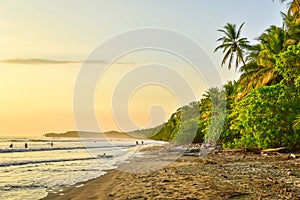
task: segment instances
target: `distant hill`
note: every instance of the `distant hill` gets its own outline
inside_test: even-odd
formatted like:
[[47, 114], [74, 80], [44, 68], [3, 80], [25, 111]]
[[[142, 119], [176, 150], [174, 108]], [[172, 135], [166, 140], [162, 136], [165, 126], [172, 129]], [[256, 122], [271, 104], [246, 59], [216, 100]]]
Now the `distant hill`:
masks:
[[117, 138], [130, 139], [137, 138], [135, 139], [142, 138], [151, 138], [155, 135], [162, 129], [164, 124], [161, 125], [153, 128], [138, 130], [132, 131], [127, 133], [115, 131], [110, 131], [103, 133], [92, 132], [80, 131], [69, 131], [62, 133], [47, 133], [43, 135], [46, 137], [57, 137], [55, 138], [65, 137], [70, 138], [68, 137], [75, 138], [81, 137], [88, 138]]
[[93, 136], [97, 136], [101, 135], [98, 133], [88, 132], [80, 131], [80, 133], [77, 132], [79, 131], [68, 131], [64, 133], [47, 133], [43, 136], [48, 137], [79, 137], [83, 135], [87, 136], [85, 137]]
[[58, 138], [65, 137], [80, 138], [78, 137], [89, 138], [107, 138], [105, 137], [112, 138], [116, 138], [131, 139], [136, 138], [125, 133], [123, 133], [116, 131], [111, 131], [103, 133], [92, 132], [80, 131], [68, 131], [64, 133], [47, 133], [43, 135], [46, 137], [54, 137]]

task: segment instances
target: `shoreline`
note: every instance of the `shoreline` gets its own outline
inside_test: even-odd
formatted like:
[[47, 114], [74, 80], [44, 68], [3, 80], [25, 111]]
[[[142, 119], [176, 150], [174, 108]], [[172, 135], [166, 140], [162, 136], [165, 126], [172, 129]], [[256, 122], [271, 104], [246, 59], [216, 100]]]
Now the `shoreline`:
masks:
[[[69, 195], [69, 193], [73, 193], [73, 191], [78, 189], [79, 188], [83, 189], [85, 191], [89, 191], [89, 189], [85, 189], [85, 187], [92, 185], [94, 185], [98, 187], [101, 192], [101, 190], [105, 191], [108, 186], [106, 184], [102, 184], [109, 180], [110, 181], [121, 172], [123, 172], [119, 170], [120, 167], [128, 165], [126, 164], [131, 162], [132, 163], [135, 159], [139, 159], [137, 157], [135, 158], [131, 158], [130, 160], [126, 160], [121, 163], [114, 169], [110, 169], [102, 170], [105, 174], [101, 175], [98, 177], [76, 183], [72, 185], [62, 187], [53, 189], [54, 188], [49, 188], [49, 189], [46, 196], [41, 198], [41, 200], [62, 199], [85, 199], [85, 197], [80, 195], [72, 196]], [[156, 151], [169, 145], [169, 143], [164, 143], [166, 144], [149, 144], [144, 146], [142, 145], [138, 146], [140, 147], [139, 152], [151, 152]], [[105, 199], [102, 193], [98, 193], [96, 199]]]
[[[163, 168], [154, 171], [139, 173], [132, 173], [118, 170], [120, 169], [106, 170], [107, 173], [97, 178], [93, 179], [64, 188], [63, 191], [56, 193], [50, 193], [42, 200], [89, 199], [109, 200], [116, 199], [188, 199], [226, 199], [230, 198], [243, 199], [278, 199], [282, 198], [295, 199], [300, 199], [300, 158], [289, 158], [287, 154], [268, 154], [266, 155], [243, 152], [219, 151], [221, 152], [214, 152], [202, 159], [195, 156], [182, 156]], [[133, 159], [130, 163], [135, 160], [135, 164], [142, 164], [144, 161]]]

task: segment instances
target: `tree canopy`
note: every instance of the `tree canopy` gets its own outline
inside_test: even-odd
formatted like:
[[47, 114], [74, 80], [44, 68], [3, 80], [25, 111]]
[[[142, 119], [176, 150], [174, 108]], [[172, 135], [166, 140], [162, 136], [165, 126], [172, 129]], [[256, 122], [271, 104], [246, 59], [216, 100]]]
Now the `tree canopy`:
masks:
[[[239, 68], [241, 75], [237, 81], [230, 81], [224, 84], [224, 89], [218, 88], [209, 88], [200, 100], [178, 109], [164, 125], [162, 129], [153, 138], [160, 139], [178, 143], [201, 142], [208, 142], [217, 143], [226, 147], [235, 148], [258, 149], [281, 147], [286, 147], [291, 150], [300, 150], [300, 31], [299, 8], [299, 0], [289, 1], [281, 0], [287, 3], [288, 9], [286, 13], [282, 13], [283, 19], [283, 26], [279, 27], [272, 25], [257, 37], [257, 44], [249, 45], [247, 38], [241, 37], [241, 33], [244, 23], [238, 27], [232, 23], [227, 23], [223, 28], [217, 31], [223, 34], [217, 41], [222, 43], [216, 47], [215, 51], [222, 50], [224, 55], [221, 66], [228, 62], [229, 70], [234, 62], [236, 69]], [[186, 120], [182, 120], [184, 114]]]

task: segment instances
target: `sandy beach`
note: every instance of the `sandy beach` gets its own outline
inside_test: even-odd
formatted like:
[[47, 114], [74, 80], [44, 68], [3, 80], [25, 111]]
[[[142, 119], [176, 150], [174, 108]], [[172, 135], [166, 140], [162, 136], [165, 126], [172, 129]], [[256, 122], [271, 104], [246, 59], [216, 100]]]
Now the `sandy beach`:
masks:
[[300, 158], [289, 158], [289, 154], [269, 153], [271, 154], [258, 154], [236, 151], [216, 151], [203, 158], [196, 156], [182, 156], [178, 158], [170, 164], [160, 169], [153, 171], [140, 173], [126, 172], [121, 168], [123, 167], [129, 170], [131, 165], [135, 167], [142, 167], [149, 166], [148, 160], [144, 161], [139, 158], [135, 159], [116, 170], [110, 170], [104, 175], [98, 178], [50, 193], [43, 200], [90, 199], [101, 199], [106, 200], [121, 199], [184, 199], [188, 200], [195, 199], [300, 199]]

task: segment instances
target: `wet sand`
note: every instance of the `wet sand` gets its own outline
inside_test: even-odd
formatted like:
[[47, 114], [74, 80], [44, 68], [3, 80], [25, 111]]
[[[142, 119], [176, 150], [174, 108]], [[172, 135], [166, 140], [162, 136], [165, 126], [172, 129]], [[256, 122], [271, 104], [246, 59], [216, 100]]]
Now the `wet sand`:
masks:
[[171, 163], [160, 169], [153, 171], [138, 173], [134, 173], [133, 169], [142, 169], [146, 166], [151, 166], [152, 160], [143, 160], [143, 158], [134, 159], [130, 163], [120, 167], [121, 170], [109, 170], [108, 173], [98, 178], [66, 188], [59, 192], [55, 193], [49, 193], [45, 200], [88, 199], [113, 200], [118, 199], [122, 200], [129, 199], [184, 199], [188, 200], [195, 199], [300, 199], [300, 158], [289, 158], [288, 154], [257, 154], [245, 152], [225, 151], [218, 151], [210, 154], [203, 158], [196, 156], [182, 156], [173, 161], [172, 158], [163, 158]]

